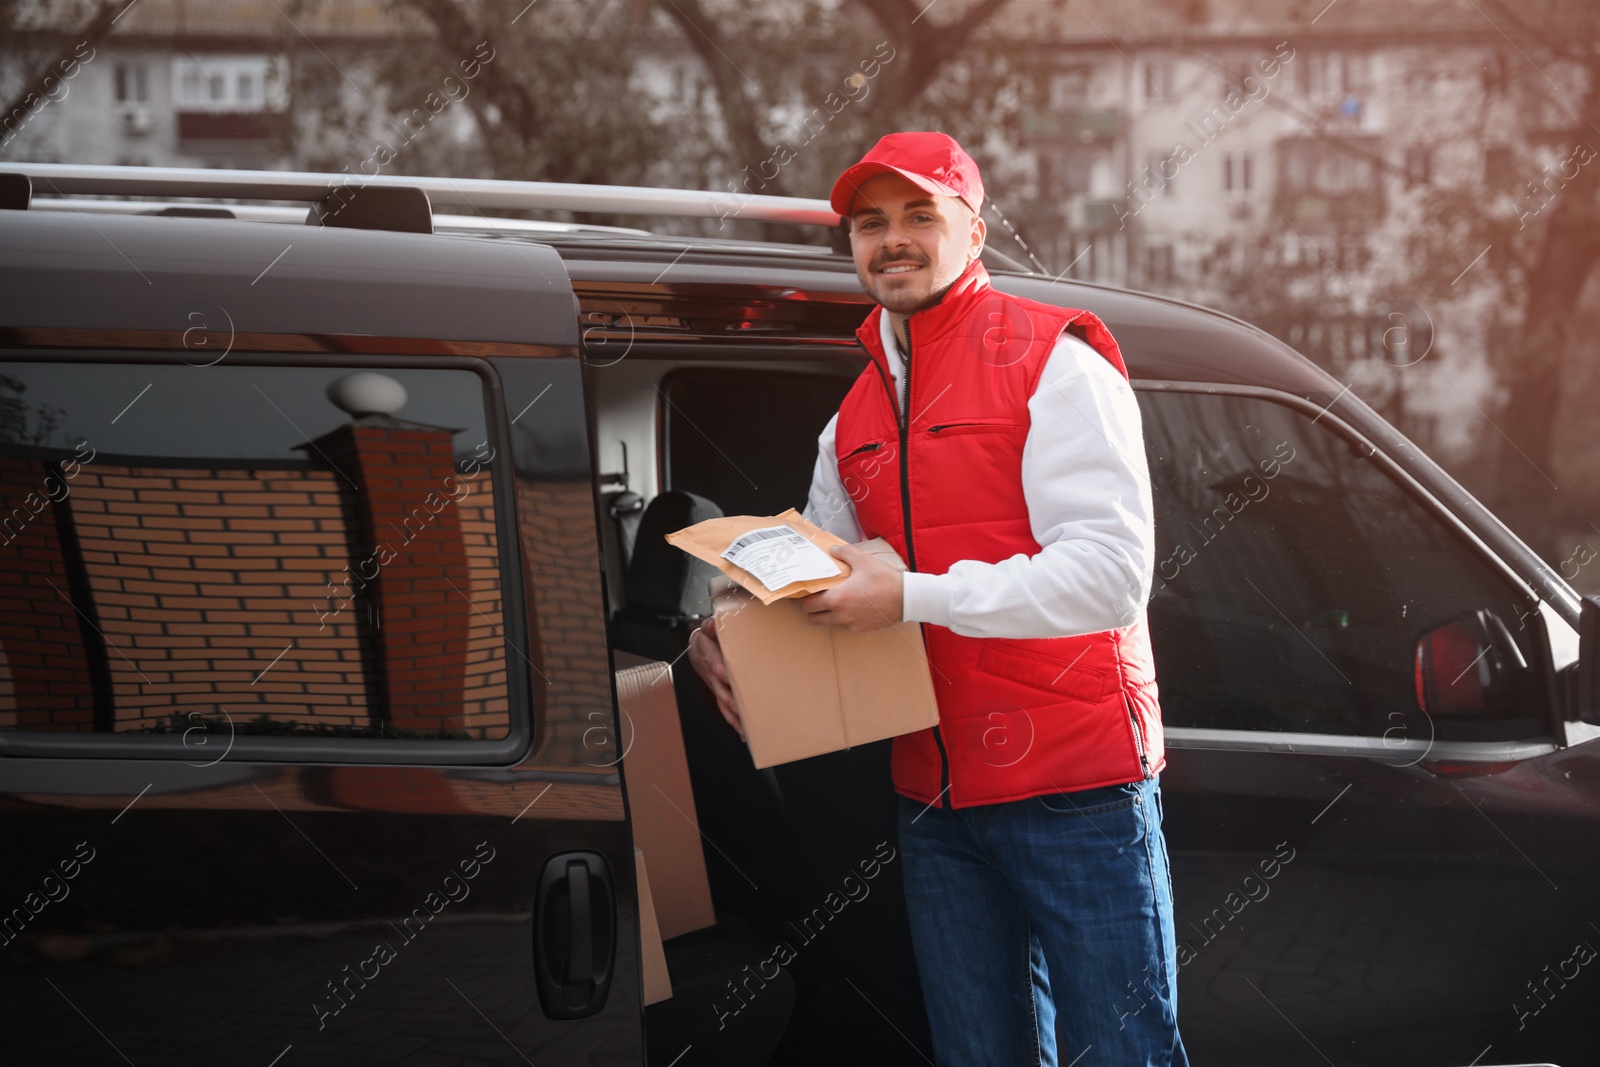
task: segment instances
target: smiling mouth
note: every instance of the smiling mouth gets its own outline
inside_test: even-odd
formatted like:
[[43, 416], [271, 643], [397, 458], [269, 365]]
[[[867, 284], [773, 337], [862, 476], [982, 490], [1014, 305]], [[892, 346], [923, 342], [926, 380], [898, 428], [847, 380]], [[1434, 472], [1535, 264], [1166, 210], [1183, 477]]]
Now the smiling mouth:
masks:
[[903, 264], [894, 264], [879, 268], [879, 274], [893, 275], [907, 273], [921, 269], [922, 264]]

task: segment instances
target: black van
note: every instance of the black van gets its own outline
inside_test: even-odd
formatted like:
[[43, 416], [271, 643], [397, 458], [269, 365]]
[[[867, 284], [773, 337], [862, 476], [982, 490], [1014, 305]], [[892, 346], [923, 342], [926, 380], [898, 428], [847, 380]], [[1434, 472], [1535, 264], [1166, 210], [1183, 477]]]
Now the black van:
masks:
[[[661, 536], [712, 514], [772, 514], [804, 501], [819, 431], [866, 360], [852, 334], [869, 307], [846, 255], [832, 249], [486, 217], [486, 208], [716, 217], [730, 207], [708, 193], [394, 177], [339, 187], [348, 176], [3, 164], [0, 192], [0, 1061], [22, 1064], [776, 1064], [932, 1062], [898, 884], [886, 742], [757, 772], [681, 656], [706, 607], [705, 575]], [[1121, 342], [1140, 401], [1158, 512], [1158, 564], [1149, 609], [1170, 751], [1164, 790], [1177, 905], [1182, 1032], [1197, 1065], [1591, 1063], [1600, 1041], [1600, 724], [1594, 683], [1600, 611], [1340, 382], [1252, 326], [1172, 300], [1044, 278], [988, 253], [998, 288], [1100, 314]], [[629, 722], [618, 714], [615, 671], [638, 662], [669, 663], [716, 923], [665, 942], [672, 997], [645, 1006], [630, 803]], [[753, 198], [740, 218], [833, 227], [824, 202]], [[871, 890], [808, 919], [870, 862]], [[1139, 1011], [1138, 990], [1106, 990], [1106, 1011]]]

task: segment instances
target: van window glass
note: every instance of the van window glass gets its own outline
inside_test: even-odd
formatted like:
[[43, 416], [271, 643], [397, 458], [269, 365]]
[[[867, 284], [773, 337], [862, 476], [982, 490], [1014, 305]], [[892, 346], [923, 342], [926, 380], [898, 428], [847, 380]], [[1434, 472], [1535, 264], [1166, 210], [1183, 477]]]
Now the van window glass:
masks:
[[822, 375], [738, 368], [686, 368], [669, 373], [663, 382], [662, 431], [665, 448], [666, 488], [689, 491], [710, 499], [727, 514], [767, 515], [804, 507], [817, 455], [817, 438], [852, 384], [856, 372]]
[[[1530, 602], [1444, 522], [1323, 422], [1269, 400], [1239, 396], [1143, 390], [1138, 394], [1157, 510], [1157, 555], [1148, 611], [1164, 720], [1174, 726], [1325, 733], [1425, 740], [1513, 740], [1548, 734], [1542, 660], [1526, 618]], [[1429, 629], [1485, 609], [1503, 622], [1530, 668], [1518, 675], [1513, 714], [1428, 716], [1419, 709], [1415, 677], [1418, 638]]]
[[0, 729], [63, 732], [173, 733], [226, 722], [234, 734], [461, 739], [505, 738], [510, 725], [496, 500], [508, 493], [489, 442], [485, 379], [466, 369], [242, 365], [188, 352], [187, 363], [0, 363]]

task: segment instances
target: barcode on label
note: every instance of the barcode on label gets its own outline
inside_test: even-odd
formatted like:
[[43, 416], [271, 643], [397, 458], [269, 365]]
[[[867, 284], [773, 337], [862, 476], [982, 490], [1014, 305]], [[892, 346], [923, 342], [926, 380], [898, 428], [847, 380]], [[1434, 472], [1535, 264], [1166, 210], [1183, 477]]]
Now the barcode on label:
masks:
[[769, 590], [776, 591], [793, 582], [835, 576], [842, 573], [838, 565], [819, 547], [789, 525], [777, 525], [748, 531], [736, 539], [721, 556], [751, 574]]
[[735, 552], [765, 540], [776, 538], [798, 539], [804, 540], [803, 536], [787, 526], [752, 531], [736, 539], [729, 545], [728, 552]]

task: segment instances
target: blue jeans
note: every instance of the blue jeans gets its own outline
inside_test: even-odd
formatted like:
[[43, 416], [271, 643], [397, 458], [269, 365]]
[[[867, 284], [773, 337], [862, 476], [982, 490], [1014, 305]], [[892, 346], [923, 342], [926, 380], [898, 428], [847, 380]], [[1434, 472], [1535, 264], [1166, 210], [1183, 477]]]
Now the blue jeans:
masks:
[[1097, 1067], [1188, 1067], [1176, 1020], [1176, 955], [1170, 870], [1161, 824], [1161, 802], [1157, 779], [961, 809], [931, 807], [900, 797], [899, 833], [911, 932], [939, 1067]]

